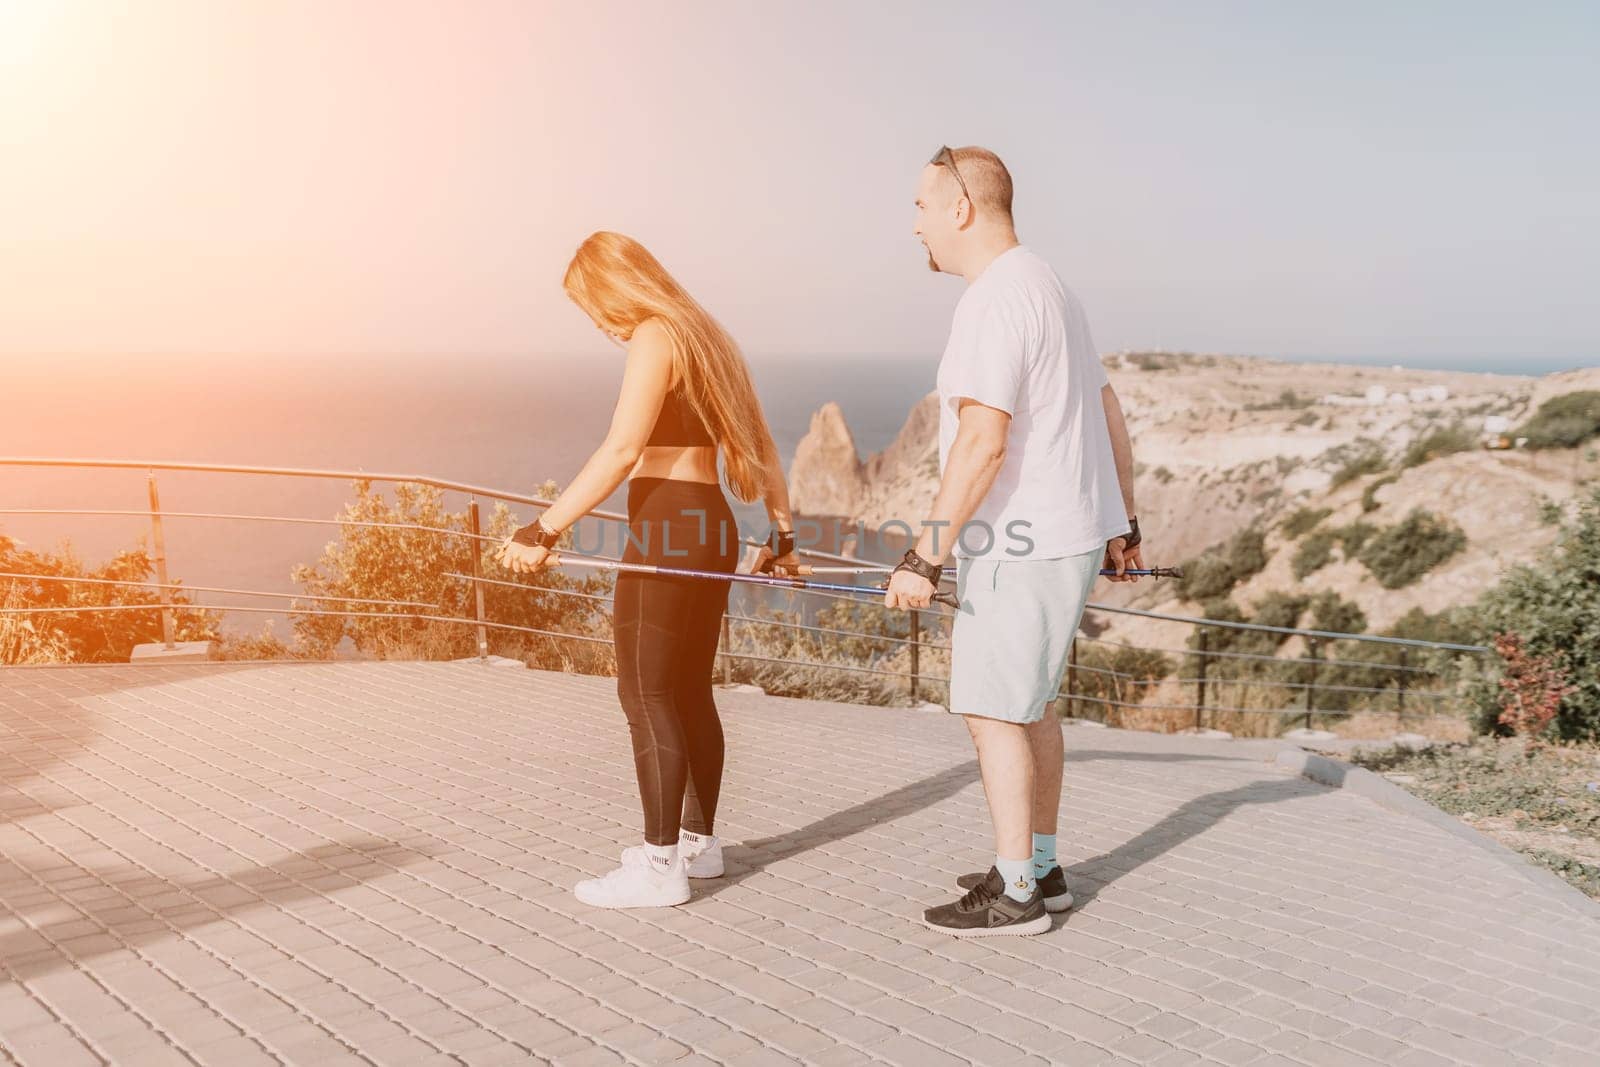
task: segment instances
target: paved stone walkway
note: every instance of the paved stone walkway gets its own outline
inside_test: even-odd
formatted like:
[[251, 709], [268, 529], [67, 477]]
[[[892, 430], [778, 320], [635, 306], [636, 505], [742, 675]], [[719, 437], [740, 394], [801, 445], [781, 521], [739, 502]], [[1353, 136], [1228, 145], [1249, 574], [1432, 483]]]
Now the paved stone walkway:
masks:
[[976, 767], [962, 724], [944, 715], [723, 693], [730, 753], [722, 822], [731, 872], [680, 909], [632, 913], [587, 911], [570, 896], [572, 882], [609, 869], [639, 820], [625, 732], [611, 680], [465, 663], [341, 663], [0, 670], [0, 1044], [6, 1061], [45, 1065], [438, 1063], [1021, 1064], [1593, 1064], [1600, 1045], [1600, 925], [1453, 833], [1274, 767], [1271, 747], [1068, 727], [1067, 814], [1060, 840], [1079, 907], [1041, 937], [958, 941], [922, 929], [920, 909], [950, 897], [955, 874], [988, 864], [989, 836]]

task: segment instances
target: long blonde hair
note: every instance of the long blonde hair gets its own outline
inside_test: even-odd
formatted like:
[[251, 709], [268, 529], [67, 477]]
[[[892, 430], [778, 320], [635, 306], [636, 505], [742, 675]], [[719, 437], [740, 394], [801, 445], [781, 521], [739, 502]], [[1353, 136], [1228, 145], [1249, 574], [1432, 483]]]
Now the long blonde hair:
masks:
[[589, 236], [579, 247], [566, 272], [562, 285], [571, 299], [600, 326], [627, 339], [646, 319], [656, 318], [671, 337], [673, 366], [685, 396], [722, 450], [726, 483], [740, 501], [754, 501], [764, 494], [768, 461], [775, 462], [770, 432], [743, 357], [733, 339], [713, 317], [678, 284], [653, 255], [632, 237], [602, 230]]

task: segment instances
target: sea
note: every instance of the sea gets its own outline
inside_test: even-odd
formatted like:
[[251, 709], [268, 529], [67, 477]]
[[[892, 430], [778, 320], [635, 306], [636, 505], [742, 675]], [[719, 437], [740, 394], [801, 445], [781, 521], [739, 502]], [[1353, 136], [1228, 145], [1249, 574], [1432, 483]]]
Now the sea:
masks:
[[[145, 357], [12, 361], [0, 383], [0, 457], [220, 464], [427, 477], [533, 496], [545, 480], [568, 485], [607, 433], [621, 380], [621, 353], [600, 356], [519, 358], [228, 357], [215, 359]], [[185, 583], [267, 593], [295, 593], [290, 571], [299, 563], [315, 564], [337, 526], [179, 516], [183, 512], [334, 520], [355, 494], [351, 479], [155, 471], [169, 578]], [[150, 473], [145, 469], [0, 466], [0, 532], [37, 552], [72, 553], [93, 568], [124, 550], [151, 547]], [[865, 356], [771, 357], [750, 367], [786, 471], [814, 413], [829, 400], [839, 403], [863, 458], [889, 445], [914, 403], [933, 388], [936, 360]], [[580, 530], [583, 550], [617, 556], [623, 548], [616, 523]], [[236, 612], [224, 616], [225, 633], [258, 633], [269, 617], [287, 638], [283, 616]], [[197, 604], [272, 607], [284, 599], [198, 592]], [[765, 507], [733, 500], [741, 528], [758, 538], [767, 530]], [[117, 511], [131, 514], [18, 514], [32, 509]], [[600, 507], [626, 512], [626, 482]], [[450, 492], [444, 506], [463, 512], [467, 495]], [[538, 509], [514, 505], [520, 522], [532, 521]], [[479, 500], [486, 517], [493, 502]]]
[[[531, 495], [547, 478], [566, 486], [605, 436], [621, 379], [621, 353], [607, 353], [564, 357], [254, 356], [6, 357], [0, 377], [0, 457], [232, 464], [436, 478]], [[269, 593], [293, 593], [293, 565], [316, 562], [337, 526], [177, 516], [180, 511], [333, 520], [354, 493], [350, 479], [157, 471], [156, 475], [169, 577], [184, 583]], [[890, 444], [913, 405], [934, 386], [937, 356], [860, 355], [753, 357], [751, 372], [786, 470], [817, 409], [830, 400], [840, 405], [862, 459]], [[0, 466], [0, 532], [36, 551], [74, 554], [92, 568], [124, 550], [150, 547], [150, 480], [147, 470]], [[1439, 362], [1372, 357], [1347, 362], [1527, 374], [1579, 365], [1582, 361], [1481, 358]], [[198, 604], [273, 607], [282, 599], [202, 592]], [[231, 612], [223, 621], [226, 633], [257, 633], [268, 615]], [[765, 509], [733, 501], [742, 526], [757, 536], [765, 531]], [[609, 542], [590, 532], [584, 548], [616, 556], [622, 548], [614, 529]], [[29, 509], [122, 511], [128, 514], [18, 514]], [[601, 507], [625, 512], [625, 484]], [[864, 558], [889, 559], [883, 545], [860, 546]], [[450, 493], [444, 499], [449, 510], [464, 511], [466, 496]], [[518, 507], [520, 522], [532, 521], [536, 509]]]

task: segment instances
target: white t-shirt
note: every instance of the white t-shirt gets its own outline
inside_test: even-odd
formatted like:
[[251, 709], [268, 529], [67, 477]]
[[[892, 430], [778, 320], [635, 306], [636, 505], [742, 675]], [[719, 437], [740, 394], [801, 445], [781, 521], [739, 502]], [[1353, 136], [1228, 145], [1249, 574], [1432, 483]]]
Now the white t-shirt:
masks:
[[[1004, 559], [1049, 558], [1082, 554], [1129, 530], [1100, 394], [1108, 379], [1095, 349], [1081, 305], [1044, 259], [1020, 244], [997, 256], [969, 286], [958, 304], [937, 379], [940, 408], [939, 463], [941, 478], [958, 429], [958, 398], [965, 397], [1012, 414], [1004, 462], [992, 486], [953, 548], [955, 556]], [[948, 546], [956, 531], [939, 530], [940, 546]]]

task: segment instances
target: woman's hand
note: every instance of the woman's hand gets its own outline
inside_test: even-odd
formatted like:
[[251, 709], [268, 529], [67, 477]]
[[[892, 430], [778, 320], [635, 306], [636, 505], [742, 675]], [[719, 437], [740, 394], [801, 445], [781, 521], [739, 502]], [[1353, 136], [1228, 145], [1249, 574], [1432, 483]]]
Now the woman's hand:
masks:
[[768, 545], [761, 545], [755, 558], [750, 574], [766, 574], [782, 577], [789, 577], [798, 574], [797, 569], [801, 564], [798, 552], [791, 552], [781, 557], [775, 557]]
[[559, 555], [544, 547], [534, 547], [516, 543], [508, 536], [501, 544], [497, 552], [497, 560], [505, 568], [516, 574], [533, 573], [558, 566], [560, 561]]

